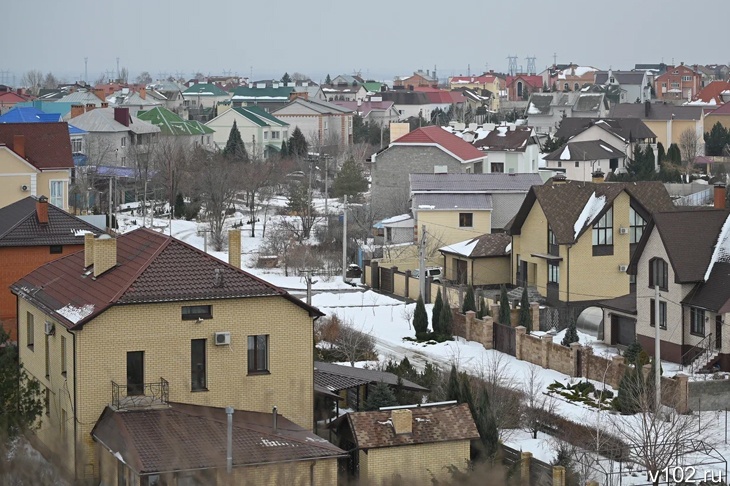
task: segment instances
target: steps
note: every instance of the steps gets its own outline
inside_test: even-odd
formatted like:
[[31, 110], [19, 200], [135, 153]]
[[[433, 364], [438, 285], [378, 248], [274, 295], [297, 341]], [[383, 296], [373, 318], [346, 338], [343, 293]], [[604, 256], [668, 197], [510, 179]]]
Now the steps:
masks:
[[[528, 302], [538, 302], [543, 303], [546, 299], [538, 293], [535, 287], [531, 287], [527, 286], [528, 296]], [[523, 287], [518, 287], [508, 292], [509, 301], [512, 303], [516, 300], [521, 300], [523, 291]]]
[[691, 374], [702, 372], [708, 364], [712, 362], [719, 354], [719, 350], [714, 349], [710, 350], [707, 350], [701, 354], [691, 363], [690, 363], [688, 372]]

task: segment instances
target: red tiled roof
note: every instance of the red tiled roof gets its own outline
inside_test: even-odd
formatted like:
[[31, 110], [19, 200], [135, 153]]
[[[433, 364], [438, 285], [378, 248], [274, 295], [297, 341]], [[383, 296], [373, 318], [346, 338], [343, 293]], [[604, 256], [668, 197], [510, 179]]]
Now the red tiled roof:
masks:
[[0, 92], [0, 102], [5, 103], [13, 103], [24, 102], [30, 99], [29, 97], [15, 93], [15, 92], [8, 91], [6, 92]]
[[695, 101], [701, 101], [709, 104], [713, 100], [719, 105], [723, 104], [724, 100], [722, 99], [721, 94], [724, 91], [730, 91], [730, 82], [722, 81], [713, 81], [706, 86], [701, 90], [697, 94], [693, 99]]
[[14, 149], [14, 136], [23, 135], [25, 139], [25, 157], [27, 161], [40, 170], [59, 169], [70, 169], [74, 166], [67, 122], [53, 122], [51, 123], [10, 123], [0, 124], [0, 144], [6, 144], [10, 149]]
[[725, 103], [716, 109], [709, 112], [706, 112], [705, 115], [730, 115], [730, 103]]
[[506, 79], [506, 83], [508, 87], [512, 85], [516, 80], [522, 80], [530, 86], [538, 89], [543, 87], [543, 77], [536, 75], [518, 75], [516, 76], [508, 76]]
[[430, 103], [441, 104], [463, 103], [465, 101], [465, 97], [461, 91], [449, 91], [431, 87], [419, 86], [421, 87], [415, 87], [413, 91], [425, 93]]
[[[94, 279], [84, 265], [84, 250], [45, 264], [10, 286], [14, 293], [52, 314], [68, 328], [81, 327], [113, 305], [196, 300], [280, 296], [309, 311], [311, 315], [322, 315], [319, 311], [277, 287], [248, 273], [227, 264], [181, 241], [144, 228], [117, 237], [117, 265]], [[222, 283], [216, 286], [215, 277], [219, 273]]]
[[436, 144], [446, 151], [458, 158], [463, 162], [484, 158], [485, 154], [470, 144], [453, 134], [448, 132], [439, 126], [428, 126], [419, 128], [392, 142], [392, 144], [407, 145], [415, 145]]

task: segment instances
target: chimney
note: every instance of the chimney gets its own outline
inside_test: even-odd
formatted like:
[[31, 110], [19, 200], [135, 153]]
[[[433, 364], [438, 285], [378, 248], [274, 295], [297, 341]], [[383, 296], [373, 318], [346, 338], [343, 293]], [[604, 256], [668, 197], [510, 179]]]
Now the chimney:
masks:
[[73, 118], [80, 115], [84, 113], [84, 105], [79, 104], [75, 104], [71, 106], [70, 117]]
[[592, 182], [595, 183], [600, 183], [604, 182], [604, 173], [599, 167], [596, 171], [592, 173]]
[[241, 230], [229, 230], [228, 247], [229, 245], [229, 264], [237, 268], [241, 268]]
[[144, 100], [145, 98], [146, 100], [146, 88], [142, 87], [143, 88], [139, 88], [138, 93], [140, 98]]
[[93, 103], [87, 103], [85, 107], [85, 111], [88, 112], [89, 112], [95, 109], [96, 107], [97, 106]]
[[129, 111], [129, 107], [114, 107], [114, 120], [128, 128], [129, 125], [130, 118]]
[[117, 262], [117, 252], [116, 239], [115, 239], [108, 235], [104, 234], [95, 240], [93, 246], [93, 255], [94, 277], [96, 278], [108, 270], [116, 266]]
[[22, 158], [26, 158], [25, 151], [25, 139], [24, 135], [20, 134], [15, 134], [13, 140], [13, 150], [16, 154]]
[[101, 108], [107, 108], [109, 107], [109, 103], [105, 101], [101, 103]]
[[39, 224], [46, 224], [49, 222], [48, 217], [48, 198], [45, 196], [40, 196], [36, 202], [36, 213]]
[[94, 256], [93, 252], [94, 246], [94, 241], [95, 237], [93, 233], [89, 232], [84, 234], [84, 267], [87, 268], [91, 266], [94, 262]]
[[714, 207], [718, 209], [725, 209], [726, 205], [726, 187], [723, 183], [719, 183], [714, 185]]
[[102, 88], [95, 88], [94, 90], [94, 94], [102, 101], [106, 101], [105, 93], [103, 92], [106, 91]]
[[651, 103], [648, 99], [646, 102], [645, 100], [644, 106], [645, 118], [648, 118], [651, 110]]
[[560, 172], [555, 174], [552, 178], [553, 185], [562, 185], [566, 183], [567, 179], [566, 175], [564, 173]]
[[391, 420], [393, 425], [394, 431], [396, 435], [407, 434], [412, 434], [412, 411], [409, 409], [397, 409], [391, 411]]

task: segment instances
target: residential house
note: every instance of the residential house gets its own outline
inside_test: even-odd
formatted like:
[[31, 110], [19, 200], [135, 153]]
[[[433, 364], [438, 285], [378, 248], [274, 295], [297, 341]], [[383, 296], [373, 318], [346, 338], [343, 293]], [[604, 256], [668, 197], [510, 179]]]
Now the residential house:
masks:
[[657, 76], [654, 80], [654, 86], [657, 99], [662, 100], [692, 100], [695, 95], [702, 89], [702, 76], [696, 71], [683, 63], [678, 66], [667, 66], [665, 73]]
[[703, 148], [702, 138], [704, 125], [704, 110], [702, 106], [678, 106], [669, 104], [644, 102], [644, 104], [629, 103], [612, 106], [609, 117], [614, 118], [640, 118], [644, 123], [656, 136], [656, 141], [664, 146], [666, 151], [673, 142], [679, 145], [682, 133], [688, 130], [696, 135], [698, 142], [698, 151]]
[[338, 145], [343, 146], [348, 146], [352, 144], [353, 130], [353, 113], [349, 110], [340, 106], [324, 101], [296, 98], [283, 107], [272, 112], [275, 117], [288, 124], [291, 132], [297, 127], [308, 138], [311, 148], [315, 148], [316, 143], [322, 146]]
[[507, 98], [511, 101], [520, 101], [527, 100], [532, 93], [542, 93], [544, 86], [542, 77], [538, 75], [518, 74], [513, 76], [507, 76], [506, 83]]
[[341, 107], [348, 109], [362, 117], [363, 123], [374, 123], [387, 128], [390, 124], [399, 121], [399, 114], [392, 101], [382, 101], [382, 98], [378, 96], [372, 96], [369, 101], [333, 101], [332, 103]]
[[387, 216], [405, 213], [411, 208], [409, 202], [410, 196], [408, 182], [410, 173], [448, 172], [452, 173], [471, 172], [482, 173], [486, 158], [486, 154], [449, 132], [438, 126], [430, 126], [417, 129], [391, 142], [389, 146], [371, 157], [371, 199], [378, 215]]
[[599, 69], [589, 66], [581, 66], [572, 63], [567, 65], [553, 65], [541, 73], [543, 84], [548, 86], [551, 90], [559, 92], [575, 92], [579, 91], [586, 85], [594, 83], [595, 73]]
[[697, 93], [690, 104], [718, 106], [730, 101], [730, 82], [717, 80], [710, 82]]
[[[382, 100], [393, 102], [401, 120], [406, 120], [413, 118], [427, 120], [431, 120], [434, 111], [438, 109], [447, 112], [456, 101], [450, 93], [445, 91], [441, 95], [441, 91], [433, 88], [426, 88], [431, 91], [396, 90], [383, 92], [381, 94]], [[463, 95], [459, 92], [461, 106], [460, 109], [464, 107], [465, 99]]]
[[505, 88], [505, 81], [501, 79], [492, 73], [485, 73], [479, 76], [453, 76], [448, 78], [448, 85], [450, 90], [457, 90], [461, 88], [469, 89], [478, 92], [485, 90], [490, 92], [494, 101], [491, 107], [492, 110], [499, 110], [499, 100], [502, 92]]
[[726, 103], [711, 111], [704, 114], [704, 126], [703, 130], [705, 133], [709, 132], [716, 123], [721, 123], [726, 129], [730, 129], [730, 103]]
[[380, 93], [382, 91], [386, 91], [389, 87], [384, 83], [379, 82], [375, 81], [369, 80], [362, 83], [366, 89], [368, 93], [372, 95]]
[[160, 128], [160, 141], [180, 141], [182, 145], [185, 149], [192, 149], [196, 147], [200, 147], [210, 151], [216, 148], [213, 138], [215, 134], [215, 130], [199, 122], [185, 120], [175, 113], [164, 107], [159, 106], [147, 111], [139, 111], [136, 116], [141, 120], [150, 123]]
[[[134, 430], [129, 445], [154, 444], [154, 451], [175, 453], [168, 435], [161, 444], [154, 441], [161, 433], [157, 427], [142, 426], [185, 411], [180, 404], [234, 409], [269, 414], [273, 408], [304, 430], [313, 430], [313, 319], [323, 314], [287, 292], [176, 239], [143, 227], [115, 238], [86, 235], [84, 250], [44, 265], [13, 284], [11, 289], [17, 296], [19, 323], [19, 357], [29, 375], [39, 381], [45, 396], [45, 411], [35, 436], [39, 449], [53, 454], [73, 478], [98, 482], [116, 470], [123, 485], [129, 476], [167, 472], [172, 458], [166, 454], [154, 458], [166, 468], [146, 470], [137, 462], [125, 464], [124, 456], [113, 458], [115, 444], [103, 442], [113, 435], [120, 441], [128, 424]], [[205, 448], [223, 454], [226, 448], [219, 428], [198, 422], [200, 426], [185, 433], [213, 434], [220, 442], [219, 449], [201, 436]], [[219, 467], [221, 459], [207, 457], [199, 465]], [[231, 261], [240, 255], [240, 247], [231, 246]], [[98, 423], [115, 428], [105, 433], [94, 425]], [[156, 410], [168, 410], [168, 415], [155, 415]], [[252, 482], [269, 484], [253, 475]], [[184, 429], [190, 422], [174, 422]], [[267, 436], [272, 430], [258, 430]], [[239, 456], [239, 463], [251, 464]], [[146, 413], [152, 422], [143, 421]]]
[[633, 156], [634, 147], [638, 144], [642, 146], [656, 143], [656, 136], [641, 119], [635, 118], [566, 118], [561, 123], [560, 127], [554, 135], [555, 138], [573, 142], [600, 140], [623, 151], [625, 156], [629, 158]]
[[361, 102], [366, 99], [368, 92], [364, 85], [360, 84], [354, 85], [337, 85], [333, 84], [331, 85], [323, 85], [321, 88], [326, 98], [326, 101], [332, 102], [339, 101], [359, 101]]
[[441, 245], [450, 245], [491, 231], [493, 203], [491, 195], [484, 193], [463, 193], [455, 191], [451, 193], [425, 192], [412, 194], [412, 213], [414, 217], [414, 222], [416, 241], [420, 241], [422, 230], [425, 227], [429, 237], [433, 238]]
[[131, 115], [126, 107], [92, 109], [77, 116], [72, 116], [73, 124], [87, 132], [86, 142], [86, 154], [89, 160], [89, 164], [97, 166], [103, 165], [110, 166], [133, 167], [144, 158], [149, 156], [161, 130], [158, 126]]
[[450, 481], [449, 467], [464, 468], [470, 459], [470, 441], [480, 437], [468, 405], [449, 402], [444, 404], [425, 405], [387, 410], [348, 413], [333, 424], [337, 431], [339, 447], [352, 452], [348, 467], [350, 475], [358, 477], [360, 481], [369, 484], [390, 484], [405, 480], [417, 484], [427, 484], [432, 481]]
[[608, 71], [595, 71], [594, 84], [609, 87], [616, 87], [620, 92], [619, 103], [632, 103], [636, 102], [641, 103], [651, 100], [651, 84], [646, 71], [627, 71], [613, 70], [609, 69]]
[[64, 122], [40, 122], [36, 123], [4, 123], [0, 125], [0, 208], [30, 196], [48, 195], [50, 203], [64, 210], [68, 210], [69, 190], [71, 172], [74, 167], [68, 125]]
[[438, 88], [438, 79], [435, 72], [432, 74], [429, 69], [424, 72], [423, 70], [418, 70], [410, 76], [397, 76], [394, 81], [393, 86], [393, 90], [402, 89], [413, 90], [417, 87], [427, 87]]
[[540, 148], [537, 142], [533, 128], [525, 126], [509, 125], [505, 126], [497, 126], [491, 131], [489, 125], [475, 132], [476, 137], [472, 142], [474, 146], [487, 154], [487, 172], [494, 173], [507, 173], [512, 174], [537, 173]]
[[349, 75], [345, 74], [341, 74], [331, 79], [331, 85], [343, 85], [356, 86], [363, 85], [365, 82], [363, 78], [358, 74]]
[[445, 279], [460, 285], [480, 286], [506, 284], [510, 282], [510, 265], [511, 237], [503, 233], [497, 233], [483, 235], [438, 248], [444, 259], [443, 266]]
[[190, 110], [215, 108], [217, 104], [232, 99], [230, 94], [214, 84], [202, 83], [197, 83], [184, 90], [182, 93], [184, 101]]
[[266, 81], [258, 81], [258, 82], [239, 87], [233, 91], [231, 99], [234, 107], [255, 105], [270, 113], [271, 113], [285, 106], [293, 99], [299, 97], [309, 100], [309, 95], [307, 91], [295, 91], [295, 86], [288, 86], [283, 83], [275, 81], [267, 83]]
[[377, 232], [377, 236], [381, 237], [384, 244], [393, 244], [412, 243], [414, 238], [414, 219], [412, 215], [408, 213], [406, 214], [398, 215], [379, 221], [373, 226]]
[[605, 170], [618, 174], [626, 171], [627, 157], [624, 150], [615, 147], [606, 142], [599, 140], [589, 140], [587, 141], [570, 141], [556, 150], [544, 156], [543, 159], [546, 163], [545, 167], [556, 172], [562, 172], [568, 180], [579, 181], [592, 181], [596, 174], [600, 174], [601, 181]]
[[465, 105], [464, 112], [470, 110], [474, 115], [474, 121], [477, 123], [486, 123], [491, 120], [492, 108], [492, 104], [495, 96], [489, 91], [483, 90], [477, 92], [466, 88], [462, 88], [457, 90], [463, 94]]
[[[410, 173], [409, 180], [411, 197], [414, 201], [413, 215], [417, 213], [415, 206], [415, 199], [422, 196], [441, 197], [448, 199], [462, 196], [477, 195], [488, 198], [491, 206], [490, 216], [491, 225], [479, 226], [480, 233], [463, 234], [461, 240], [468, 238], [473, 238], [485, 233], [503, 232], [505, 226], [517, 213], [531, 187], [543, 183], [539, 175], [527, 173], [519, 174], [497, 173], [482, 174], [478, 173], [471, 174], [461, 173]], [[460, 218], [456, 217], [449, 222], [441, 222], [441, 228], [458, 228], [457, 223]], [[451, 243], [460, 239], [451, 237]]]
[[[728, 212], [724, 207], [724, 187], [718, 187], [719, 203], [716, 209], [683, 208], [670, 212], [658, 212], [647, 226], [632, 260], [629, 270], [636, 280], [635, 292], [623, 296], [624, 305], [613, 301], [603, 303], [605, 328], [604, 338], [607, 343], [621, 344], [635, 338], [651, 357], [654, 353], [655, 326], [658, 320], [661, 345], [661, 359], [692, 366], [693, 371], [719, 369], [725, 371], [730, 370], [730, 337], [723, 329], [730, 310], [727, 278], [730, 270], [727, 259], [728, 239]], [[656, 303], [655, 286], [659, 286], [659, 299]]]
[[15, 91], [8, 87], [3, 85], [4, 89], [0, 89], [0, 114], [3, 114], [10, 110], [14, 107], [19, 103], [27, 102], [30, 98], [22, 93]]
[[[337, 485], [337, 459], [347, 457], [346, 453], [322, 438], [280, 415], [274, 406], [272, 413], [267, 413], [170, 402], [167, 407], [148, 410], [119, 412], [113, 407], [107, 406], [91, 432], [99, 458], [99, 475], [102, 484], [117, 486], [136, 484], [206, 484], [244, 485], [249, 484], [276, 485], [285, 483], [295, 485], [312, 484]], [[230, 473], [228, 469], [226, 441], [231, 440], [230, 457]], [[229, 410], [232, 414], [229, 440], [227, 424]]]
[[70, 103], [73, 105], [81, 105], [85, 107], [89, 110], [95, 108], [108, 106], [104, 92], [101, 88], [93, 91], [83, 90], [74, 91], [54, 101], [54, 103]]
[[673, 210], [672, 200], [661, 182], [601, 183], [566, 181], [556, 177], [544, 185], [532, 187], [516, 216], [507, 226], [507, 231], [512, 237], [512, 284], [531, 287], [545, 297], [550, 305], [579, 311], [598, 302], [628, 294], [631, 287], [631, 277], [626, 273], [632, 254], [654, 212]]
[[[62, 122], [60, 113], [46, 113], [32, 106], [17, 106], [0, 117], [0, 123], [28, 123], [51, 122]], [[68, 123], [69, 134], [75, 165], [79, 165], [83, 159], [83, 153], [85, 149], [85, 140], [86, 132]]]
[[527, 116], [529, 125], [533, 127], [538, 134], [552, 134], [558, 129], [562, 120], [569, 117], [598, 118], [604, 117], [609, 113], [608, 101], [603, 93], [564, 92], [554, 92], [550, 93], [534, 93], [530, 96], [525, 114]]
[[49, 204], [46, 196], [35, 197], [28, 196], [0, 209], [0, 323], [12, 341], [17, 341], [17, 326], [16, 297], [9, 291], [9, 286], [23, 276], [42, 265], [83, 248], [83, 239], [86, 232], [98, 234], [99, 230], [88, 223], [75, 217], [58, 207]]
[[63, 121], [67, 121], [70, 116], [71, 106], [77, 103], [46, 101], [37, 99], [32, 101], [16, 104], [15, 107], [31, 107], [41, 111], [47, 114], [57, 114], [61, 117]]
[[183, 91], [177, 83], [170, 81], [158, 81], [147, 86], [146, 91], [147, 96], [161, 103], [161, 106], [180, 115], [185, 115], [185, 112]]
[[106, 101], [113, 107], [127, 107], [133, 116], [137, 116], [140, 111], [148, 111], [160, 106], [163, 104], [152, 96], [148, 97], [146, 88], [142, 87], [133, 92], [130, 88], [123, 88], [113, 93], [106, 97]]
[[226, 147], [234, 121], [240, 133], [248, 154], [252, 156], [267, 156], [273, 151], [277, 153], [281, 150], [282, 143], [289, 138], [289, 124], [277, 118], [260, 107], [255, 105], [231, 108], [206, 123], [206, 128], [214, 130], [213, 139], [217, 148], [221, 150]]

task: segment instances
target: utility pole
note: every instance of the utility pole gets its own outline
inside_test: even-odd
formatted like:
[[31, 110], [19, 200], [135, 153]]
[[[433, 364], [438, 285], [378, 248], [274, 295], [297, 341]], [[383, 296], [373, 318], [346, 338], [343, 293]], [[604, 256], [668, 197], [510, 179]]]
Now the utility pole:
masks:
[[118, 82], [120, 80], [120, 76], [119, 61], [120, 60], [118, 56], [116, 59], [117, 67], [117, 78]]
[[312, 303], [312, 285], [318, 282], [312, 279], [312, 270], [305, 270], [305, 277], [307, 286], [306, 295], [306, 303], [310, 306]]
[[325, 223], [328, 231], [329, 225], [328, 201], [329, 198], [328, 181], [328, 155], [324, 155], [325, 163], [325, 199], [324, 203]]
[[84, 57], [85, 66], [84, 79], [85, 84], [88, 84], [88, 57]]
[[346, 277], [347, 265], [346, 263], [347, 259], [347, 195], [344, 195], [343, 220], [343, 239], [342, 262], [342, 276], [343, 282], [346, 281]]
[[[661, 323], [660, 318], [660, 301], [659, 284], [655, 279], [655, 310], [654, 308], [655, 316], [655, 347], [654, 351], [655, 365], [655, 413], [659, 413], [661, 402], [661, 376], [660, 369], [661, 371], [660, 348], [660, 327]], [[655, 278], [656, 279], [657, 272], [654, 272]]]
[[109, 192], [108, 196], [109, 202], [108, 200], [109, 209], [108, 207], [109, 218], [109, 222], [108, 226], [110, 230], [113, 228], [112, 211], [113, 204], [112, 197], [112, 188], [113, 180], [110, 176], [109, 181], [109, 188], [108, 192]]
[[426, 239], [427, 235], [426, 230], [426, 226], [422, 224], [421, 236], [419, 244], [419, 291], [422, 299], [425, 299], [425, 285], [426, 281], [425, 268], [425, 257]]

